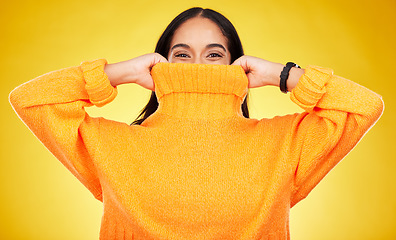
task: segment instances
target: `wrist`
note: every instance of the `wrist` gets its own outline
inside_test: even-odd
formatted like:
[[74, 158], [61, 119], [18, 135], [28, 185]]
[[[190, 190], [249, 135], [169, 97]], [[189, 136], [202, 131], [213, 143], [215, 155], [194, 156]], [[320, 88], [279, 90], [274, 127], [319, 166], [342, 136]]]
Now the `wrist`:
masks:
[[111, 85], [114, 87], [115, 87], [121, 84], [121, 75], [119, 69], [119, 68], [116, 63], [114, 64], [106, 64], [104, 68], [104, 71], [107, 76], [109, 80]]
[[305, 73], [305, 69], [298, 68], [296, 67], [292, 67], [289, 73], [289, 77], [287, 83], [287, 88], [290, 93], [296, 86], [301, 76]]
[[133, 74], [133, 69], [134, 68], [129, 66], [127, 61], [123, 61], [125, 62], [121, 62], [110, 64], [106, 64], [104, 70], [109, 79], [112, 86], [114, 87], [120, 85], [120, 84], [131, 83], [135, 82], [135, 79], [132, 77], [136, 75], [135, 74]]
[[305, 72], [306, 71], [296, 64], [292, 62], [288, 62], [286, 65], [280, 64], [282, 65], [282, 69], [279, 74], [277, 80], [277, 84], [276, 86], [280, 87], [280, 90], [285, 93], [290, 92], [295, 88], [300, 78]]
[[280, 63], [274, 63], [274, 65], [271, 69], [271, 83], [269, 85], [275, 86], [278, 87], [280, 86], [280, 75], [282, 71], [285, 66], [286, 65], [284, 65]]

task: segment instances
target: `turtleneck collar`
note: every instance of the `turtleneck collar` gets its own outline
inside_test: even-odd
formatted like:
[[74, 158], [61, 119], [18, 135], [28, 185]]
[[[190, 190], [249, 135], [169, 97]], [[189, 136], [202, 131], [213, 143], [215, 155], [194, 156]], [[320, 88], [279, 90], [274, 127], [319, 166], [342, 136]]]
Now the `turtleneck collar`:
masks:
[[176, 63], [158, 63], [152, 68], [151, 73], [155, 86], [155, 91], [159, 104], [158, 108], [156, 112], [180, 118], [199, 119], [216, 119], [227, 118], [239, 115], [243, 117], [241, 106], [248, 90], [248, 80], [246, 75], [241, 66], [231, 65], [198, 64]]

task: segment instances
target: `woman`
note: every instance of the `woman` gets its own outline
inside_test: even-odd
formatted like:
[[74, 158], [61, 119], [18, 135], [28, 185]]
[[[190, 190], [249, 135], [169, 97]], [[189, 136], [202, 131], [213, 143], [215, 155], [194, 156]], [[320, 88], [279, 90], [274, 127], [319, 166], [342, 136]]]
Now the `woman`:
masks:
[[[40, 140], [104, 205], [100, 234], [100, 239], [290, 239], [289, 226], [289, 210], [307, 195], [324, 177], [358, 142], [383, 113], [383, 99], [375, 93], [353, 82], [333, 74], [331, 69], [313, 66], [302, 69], [292, 64], [284, 65], [244, 55], [237, 33], [231, 23], [219, 13], [209, 9], [193, 8], [182, 13], [173, 20], [164, 32], [157, 45], [156, 52], [118, 63], [110, 64], [104, 59], [83, 62], [80, 66], [67, 68], [45, 74], [18, 87], [10, 93], [10, 102], [19, 116]], [[118, 84], [134, 83], [153, 91], [150, 101], [143, 111], [145, 115], [131, 125], [102, 118], [92, 118], [85, 112], [84, 107], [105, 105], [116, 97]], [[304, 112], [275, 117], [271, 119], [250, 119], [246, 103], [248, 88], [267, 86], [279, 86], [283, 92], [290, 91], [291, 100], [304, 109]]]

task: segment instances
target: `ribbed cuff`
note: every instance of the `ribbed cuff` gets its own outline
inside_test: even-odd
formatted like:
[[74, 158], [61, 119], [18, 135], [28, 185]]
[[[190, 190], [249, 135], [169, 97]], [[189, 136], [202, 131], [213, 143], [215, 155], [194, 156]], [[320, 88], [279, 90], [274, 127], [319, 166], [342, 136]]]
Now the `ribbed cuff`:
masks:
[[116, 87], [113, 87], [104, 71], [104, 67], [108, 62], [104, 59], [99, 59], [91, 61], [85, 61], [80, 64], [86, 84], [85, 87], [87, 91], [91, 103], [98, 107], [101, 107], [112, 101], [116, 97], [118, 92]]
[[333, 74], [333, 70], [329, 68], [325, 68], [317, 66], [310, 65], [305, 68], [305, 73], [301, 77], [298, 82], [296, 86], [291, 92], [290, 99], [308, 112], [312, 112], [314, 108], [325, 93], [326, 91], [326, 84]]

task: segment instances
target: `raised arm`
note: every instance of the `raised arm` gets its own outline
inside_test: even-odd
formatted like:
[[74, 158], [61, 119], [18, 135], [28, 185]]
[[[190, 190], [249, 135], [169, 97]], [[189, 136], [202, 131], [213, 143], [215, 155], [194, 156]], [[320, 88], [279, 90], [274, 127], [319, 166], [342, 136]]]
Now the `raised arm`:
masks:
[[100, 146], [100, 118], [91, 118], [83, 108], [95, 105], [100, 107], [112, 101], [117, 96], [117, 89], [111, 86], [107, 76], [104, 72], [104, 67], [107, 62], [104, 58], [93, 61], [87, 61], [78, 66], [66, 68], [44, 74], [17, 87], [10, 93], [9, 100], [16, 113], [25, 124], [53, 155], [60, 160], [70, 172], [92, 192], [96, 199], [102, 200], [100, 182], [97, 175], [94, 159]]
[[159, 54], [148, 54], [123, 62], [110, 64], [104, 59], [83, 62], [78, 66], [66, 68], [44, 74], [17, 87], [9, 94], [9, 101], [20, 118], [33, 133], [55, 157], [59, 159], [66, 168], [74, 174], [92, 193], [97, 199], [102, 201], [102, 192], [99, 178], [95, 163], [101, 142], [100, 124], [103, 118], [91, 118], [83, 108], [93, 106], [101, 107], [112, 101], [117, 95], [117, 85], [128, 83], [137, 83], [146, 88], [154, 88], [154, 84], [150, 74], [151, 67], [158, 62], [164, 61]]
[[292, 124], [290, 137], [295, 148], [290, 150], [290, 155], [293, 160], [294, 182], [294, 187], [292, 199], [292, 206], [307, 196], [310, 191], [322, 180], [333, 167], [337, 164], [352, 150], [365, 134], [377, 121], [383, 113], [384, 105], [381, 96], [360, 85], [342, 77], [333, 74], [332, 69], [315, 66], [308, 66], [290, 95], [291, 100], [303, 108], [305, 112], [297, 115]]
[[[283, 145], [279, 147], [279, 151], [287, 157], [293, 177], [293, 184], [291, 196], [291, 207], [308, 195], [311, 190], [321, 181], [330, 170], [346, 156], [361, 139], [368, 130], [373, 126], [383, 113], [384, 105], [381, 96], [362, 86], [347, 79], [333, 74], [332, 69], [310, 65], [304, 69], [292, 68], [287, 84], [288, 88], [291, 92], [290, 99], [306, 111], [302, 113], [292, 114], [282, 117], [282, 122], [273, 121], [273, 125], [282, 138]], [[280, 74], [284, 65], [249, 56], [245, 56], [234, 63], [241, 65], [247, 73], [250, 87], [258, 87], [268, 85], [279, 86]], [[259, 124], [267, 121], [262, 119]]]

